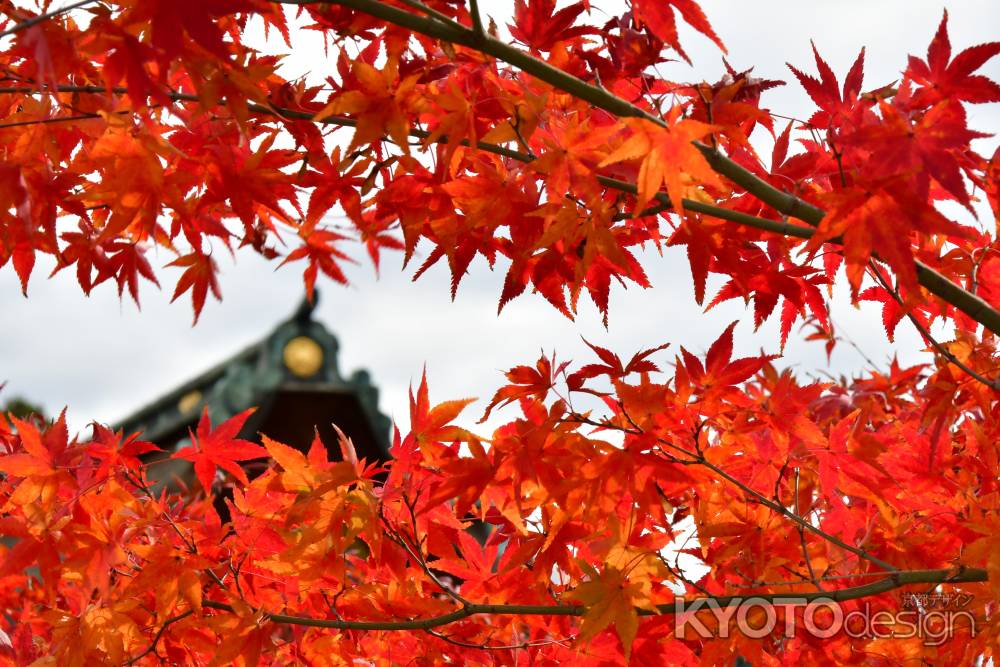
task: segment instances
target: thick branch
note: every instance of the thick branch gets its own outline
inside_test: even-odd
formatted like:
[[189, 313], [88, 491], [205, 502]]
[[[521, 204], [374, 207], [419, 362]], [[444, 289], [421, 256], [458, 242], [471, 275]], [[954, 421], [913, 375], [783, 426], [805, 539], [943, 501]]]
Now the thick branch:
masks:
[[[813, 226], [818, 225], [825, 213], [811, 204], [777, 189], [712, 148], [695, 142], [714, 170], [732, 180], [765, 203], [787, 216], [801, 219]], [[1000, 335], [1000, 313], [978, 296], [964, 289], [917, 259], [916, 266], [918, 282], [930, 292], [952, 305], [994, 333]], [[814, 234], [812, 228], [750, 215], [684, 198], [682, 206], [691, 211], [795, 238], [808, 239]], [[249, 103], [248, 108], [252, 111], [287, 119], [313, 121], [313, 113]], [[541, 71], [555, 71], [589, 89], [596, 91], [605, 97], [610, 96], [631, 107], [629, 103], [613, 96], [602, 89], [594, 87], [487, 36], [483, 40], [484, 44], [496, 43], [533, 62], [545, 66]], [[494, 144], [476, 141], [476, 148], [527, 163], [534, 159], [532, 155]], [[127, 94], [126, 88], [107, 89], [99, 86], [59, 85], [55, 92]], [[633, 194], [637, 192], [636, 185], [598, 174], [597, 180], [605, 186]], [[456, 28], [391, 7], [384, 7], [415, 20], [429, 22], [440, 28], [455, 32]], [[354, 127], [356, 120], [343, 117], [328, 117], [318, 122]], [[24, 93], [41, 92], [35, 88], [23, 86], [0, 87], [0, 93]], [[165, 92], [167, 97], [176, 101], [199, 101], [196, 95], [171, 92]], [[670, 204], [669, 194], [661, 191], [654, 196], [659, 203]], [[413, 128], [409, 134], [425, 140], [431, 133]], [[661, 120], [643, 112], [642, 117], [662, 125]], [[313, 4], [306, 1], [279, 0], [286, 4]], [[439, 136], [436, 143], [448, 142], [447, 136]], [[461, 144], [470, 145], [464, 139]]]
[[[680, 598], [671, 603], [656, 606], [656, 611], [637, 609], [638, 614], [644, 616], [677, 614], [693, 609], [715, 606], [722, 608], [738, 605], [750, 599], [778, 605], [820, 601], [840, 602], [878, 595], [911, 584], [971, 583], [988, 581], [988, 575], [985, 569], [960, 567], [947, 569], [898, 571], [875, 582], [837, 590], [779, 594], [753, 594], [741, 596], [711, 596], [695, 598]], [[360, 621], [317, 618], [292, 615], [266, 613], [268, 620], [275, 623], [337, 629], [380, 631], [426, 630], [450, 624], [476, 615], [549, 616], [583, 616], [588, 610], [583, 606], [553, 605], [471, 604], [453, 612], [425, 618], [398, 621], [384, 620]], [[213, 601], [203, 601], [204, 607], [231, 612], [235, 611], [229, 604]]]
[[[906, 316], [922, 336], [924, 340], [928, 342], [934, 350], [949, 362], [953, 364], [969, 376], [993, 390], [1000, 391], [1000, 379], [991, 379], [981, 374], [962, 361], [935, 338], [927, 327], [911, 312], [907, 312]], [[900, 307], [905, 309], [905, 303], [897, 290], [893, 288], [882, 275], [880, 269], [871, 262], [871, 272], [875, 279], [883, 288], [897, 303]]]
[[[805, 201], [779, 190], [705, 144], [694, 142], [716, 172], [728, 178], [762, 201], [783, 214], [800, 219], [815, 227], [819, 225], [825, 214], [823, 210]], [[995, 334], [1000, 335], [1000, 313], [978, 296], [964, 289], [919, 260], [915, 260], [918, 282], [928, 291], [954, 306]]]
[[[430, 37], [472, 48], [505, 62], [561, 90], [619, 117], [639, 117], [665, 128], [663, 119], [597, 86], [588, 83], [493, 37], [478, 35], [474, 29], [460, 28], [372, 0], [331, 0], [330, 4], [345, 6]], [[776, 189], [739, 164], [709, 146], [695, 142], [715, 171], [726, 177], [783, 214], [800, 219], [817, 227], [825, 212], [800, 198]], [[1000, 335], [1000, 313], [984, 301], [918, 260], [916, 266], [918, 282], [931, 293], [951, 304], [994, 333]], [[284, 4], [305, 5], [316, 4], [321, 0], [273, 0]]]

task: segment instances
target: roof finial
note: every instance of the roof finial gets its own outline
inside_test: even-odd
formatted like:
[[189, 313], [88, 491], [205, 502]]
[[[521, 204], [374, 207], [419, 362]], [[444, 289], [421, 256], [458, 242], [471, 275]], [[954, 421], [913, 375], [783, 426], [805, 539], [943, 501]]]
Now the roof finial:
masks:
[[317, 306], [320, 298], [319, 289], [313, 289], [313, 297], [311, 302], [308, 297], [304, 297], [293, 315], [292, 319], [301, 324], [305, 324], [311, 321], [313, 312]]

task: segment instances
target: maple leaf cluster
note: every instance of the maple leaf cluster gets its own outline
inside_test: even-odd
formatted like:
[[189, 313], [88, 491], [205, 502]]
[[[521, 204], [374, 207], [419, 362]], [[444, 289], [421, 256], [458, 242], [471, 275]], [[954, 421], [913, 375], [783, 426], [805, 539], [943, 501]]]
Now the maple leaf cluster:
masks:
[[[96, 0], [37, 12], [0, 0], [0, 150], [0, 268], [10, 264], [26, 294], [39, 256], [74, 274], [85, 295], [107, 282], [139, 302], [140, 283], [165, 277], [151, 262], [154, 249], [179, 270], [173, 299], [189, 293], [196, 321], [210, 293], [220, 299], [216, 253], [244, 249], [283, 264], [301, 262], [308, 296], [321, 276], [345, 284], [356, 243], [377, 269], [386, 249], [422, 259], [414, 277], [444, 263], [454, 294], [475, 260], [504, 271], [498, 307], [532, 291], [572, 318], [584, 293], [607, 319], [612, 284], [650, 286], [639, 252], [668, 245], [686, 247], [697, 303], [705, 303], [710, 275], [720, 279], [707, 307], [735, 298], [750, 304], [755, 327], [779, 312], [781, 348], [797, 322], [808, 322], [829, 352], [839, 339], [827, 315], [834, 282], [843, 267], [855, 301], [879, 302], [888, 335], [909, 318], [934, 354], [932, 363], [833, 382], [802, 384], [767, 355], [734, 360], [731, 325], [701, 358], [683, 348], [665, 362], [664, 345], [624, 359], [594, 344], [597, 361], [577, 367], [548, 357], [512, 369], [487, 408], [521, 412], [486, 438], [454, 423], [469, 400], [431, 406], [425, 381], [411, 399], [410, 434], [397, 436], [386, 467], [358, 460], [346, 437], [332, 461], [321, 441], [305, 452], [242, 432], [248, 412], [213, 427], [207, 412], [179, 451], [162, 453], [136, 435], [96, 425], [89, 439], [71, 439], [64, 421], [0, 420], [0, 532], [8, 538], [2, 549], [0, 651], [15, 663], [353, 664], [421, 660], [427, 664], [726, 664], [738, 658], [757, 664], [927, 661], [976, 664], [995, 659], [1000, 584], [998, 479], [1000, 276], [996, 226], [950, 219], [942, 203], [1000, 216], [1000, 150], [990, 158], [973, 150], [968, 105], [1000, 102], [1000, 86], [979, 72], [1000, 50], [1000, 41], [952, 52], [945, 14], [924, 58], [910, 55], [896, 84], [865, 89], [863, 51], [841, 81], [817, 51], [814, 75], [789, 69], [816, 107], [811, 116], [777, 128], [763, 96], [783, 83], [726, 65], [716, 83], [665, 81], [654, 66], [685, 53], [677, 18], [723, 49], [724, 43], [694, 0], [635, 0], [613, 17], [596, 11], [591, 2], [515, 1], [508, 44], [472, 1]], [[829, 594], [848, 612], [863, 604], [893, 610], [892, 591], [915, 583], [974, 595], [976, 616], [945, 644], [884, 637], [678, 636], [673, 621], [679, 602], [755, 595], [778, 606], [782, 595]], [[283, 77], [282, 60], [247, 43], [251, 28], [262, 23], [291, 49], [304, 29], [322, 34], [328, 59], [318, 79]], [[199, 485], [169, 490], [156, 479], [150, 455], [188, 461]], [[267, 458], [266, 471], [251, 479], [242, 463]], [[952, 341], [934, 339], [934, 323], [950, 326]]]
[[[872, 260], [885, 262], [895, 275], [894, 287], [875, 286], [859, 298], [887, 301], [882, 291], [897, 290], [907, 307], [934, 321], [949, 309], [923, 298], [912, 259], [919, 257], [951, 282], [972, 285], [979, 255], [992, 253], [992, 237], [945, 218], [934, 205], [947, 198], [972, 209], [971, 184], [996, 200], [995, 164], [971, 150], [964, 104], [997, 101], [997, 84], [975, 72], [1000, 49], [996, 43], [970, 48], [951, 59], [945, 18], [925, 60], [911, 56], [900, 85], [863, 94], [863, 52], [841, 85], [817, 52], [818, 79], [791, 68], [819, 109], [799, 126], [801, 151], [789, 156], [791, 125], [777, 136], [769, 168], [748, 141], [755, 128], [774, 134], [772, 115], [761, 106], [761, 94], [780, 83], [729, 68], [719, 83], [694, 85], [656, 79], [645, 72], [673, 51], [684, 57], [673, 12], [723, 46], [695, 2], [638, 3], [602, 27], [580, 22], [588, 6], [581, 2], [557, 10], [547, 1], [517, 2], [510, 34], [530, 48], [537, 64], [570, 73], [580, 85], [608, 91], [637, 118], [622, 120], [589, 98], [485, 54], [466, 38], [433, 39], [472, 18], [459, 4], [445, 3], [436, 32], [384, 29], [377, 18], [330, 3], [305, 3], [298, 18], [337, 42], [333, 68], [322, 86], [281, 77], [281, 58], [263, 55], [242, 42], [249, 20], [261, 20], [290, 44], [289, 19], [280, 3], [240, 0], [177, 10], [170, 2], [90, 6], [85, 22], [65, 13], [15, 31], [6, 52], [0, 136], [5, 148], [0, 264], [11, 261], [26, 291], [38, 253], [53, 255], [56, 272], [73, 267], [84, 293], [109, 280], [138, 302], [141, 279], [160, 284], [147, 256], [154, 245], [178, 254], [169, 265], [182, 269], [173, 298], [190, 292], [196, 320], [209, 293], [220, 296], [213, 250], [248, 246], [265, 257], [306, 263], [304, 278], [309, 295], [319, 275], [345, 283], [350, 241], [361, 241], [377, 267], [384, 249], [403, 250], [407, 262], [422, 243], [430, 250], [415, 275], [444, 260], [451, 272], [453, 293], [476, 258], [507, 263], [500, 307], [531, 288], [569, 317], [585, 292], [606, 316], [611, 283], [650, 285], [635, 249], [664, 243], [687, 246], [699, 303], [710, 272], [727, 278], [712, 304], [735, 297], [754, 302], [758, 326], [781, 303], [781, 340], [800, 317], [828, 326], [821, 286], [830, 283], [843, 259], [856, 297]], [[708, 142], [750, 173], [828, 211], [807, 243], [714, 219], [741, 212], [775, 224], [783, 215], [719, 176], [696, 142]], [[343, 213], [344, 224], [330, 226], [329, 214]], [[958, 312], [960, 326], [973, 324]]]
[[[599, 362], [573, 369], [543, 356], [534, 367], [515, 368], [494, 402], [516, 403], [517, 414], [486, 440], [453, 423], [470, 401], [431, 403], [425, 379], [410, 400], [412, 432], [395, 438], [388, 470], [359, 459], [343, 434], [337, 461], [317, 438], [305, 453], [263, 436], [263, 447], [238, 439], [249, 412], [213, 427], [207, 412], [175, 459], [193, 460], [199, 486], [168, 495], [141, 460], [157, 446], [96, 424], [89, 441], [70, 440], [63, 416], [48, 424], [20, 420], [0, 421], [2, 533], [16, 539], [4, 553], [0, 605], [16, 622], [6, 630], [6, 653], [22, 665], [49, 654], [61, 664], [169, 662], [189, 664], [348, 664], [359, 659], [379, 664], [418, 654], [427, 663], [490, 664], [525, 652], [546, 663], [720, 664], [737, 654], [757, 665], [777, 659], [850, 662], [870, 652], [901, 660], [916, 653], [951, 665], [975, 660], [996, 636], [993, 583], [951, 584], [976, 597], [982, 626], [958, 628], [952, 640], [929, 651], [920, 639], [782, 637], [691, 638], [676, 635], [672, 609], [679, 596], [792, 595], [821, 587], [831, 596], [864, 589], [871, 578], [918, 572], [938, 583], [985, 570], [997, 578], [997, 462], [1000, 418], [969, 418], [991, 391], [970, 379], [955, 381], [948, 368], [899, 368], [848, 384], [800, 384], [765, 356], [733, 360], [730, 326], [701, 359], [681, 348], [666, 372], [657, 361], [666, 346], [638, 353], [628, 362], [595, 345]], [[595, 395], [606, 401], [603, 413], [574, 411], [573, 401]], [[269, 458], [267, 470], [250, 481], [238, 461]], [[227, 488], [228, 521], [222, 522], [212, 501]], [[899, 601], [882, 595], [864, 602], [888, 613]], [[489, 529], [484, 540], [473, 537], [472, 526]], [[861, 608], [858, 600], [845, 603], [845, 613]]]

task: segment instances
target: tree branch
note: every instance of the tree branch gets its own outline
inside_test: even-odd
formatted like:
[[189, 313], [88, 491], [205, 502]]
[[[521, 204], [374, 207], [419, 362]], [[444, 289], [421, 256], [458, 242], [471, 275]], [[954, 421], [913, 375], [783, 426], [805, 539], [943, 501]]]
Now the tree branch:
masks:
[[802, 529], [807, 530], [841, 548], [890, 572], [897, 572], [898, 568], [860, 548], [853, 546], [815, 526], [807, 520], [768, 498], [731, 475], [721, 467], [714, 464], [701, 455], [698, 462], [739, 488], [745, 493], [751, 496], [761, 504], [789, 519]]
[[[724, 608], [739, 605], [751, 597], [756, 601], [761, 600], [776, 605], [818, 601], [840, 602], [878, 595], [911, 584], [975, 583], [989, 581], [986, 569], [960, 567], [944, 569], [897, 571], [877, 581], [862, 585], [835, 590], [777, 594], [753, 594], [745, 596], [711, 596], [692, 598], [679, 598], [673, 602], [656, 606], [655, 611], [643, 608], [635, 609], [639, 616], [672, 615], [708, 605]], [[425, 618], [396, 621], [384, 620], [369, 621], [328, 619], [265, 612], [265, 618], [274, 623], [335, 629], [381, 631], [426, 630], [450, 624], [476, 615], [549, 616], [583, 616], [588, 611], [585, 606], [552, 605], [471, 604], [453, 612]], [[235, 612], [229, 604], [213, 601], [203, 601], [203, 607], [230, 612]]]
[[4, 31], [0, 32], [0, 38], [8, 36], [24, 30], [68, 12], [81, 7], [99, 1], [97, 0], [77, 0], [79, 1], [66, 6], [31, 18], [21, 22]]
[[[474, 49], [503, 61], [577, 98], [620, 117], [638, 117], [663, 127], [667, 126], [663, 119], [611, 93], [605, 89], [588, 83], [533, 56], [488, 35], [480, 37], [471, 29], [460, 29], [372, 0], [330, 0], [330, 4], [348, 7], [424, 35]], [[823, 210], [793, 195], [778, 190], [745, 168], [708, 145], [694, 142], [713, 169], [781, 213], [801, 219], [815, 228], [826, 214]], [[994, 333], [1000, 335], [1000, 313], [979, 297], [965, 290], [922, 262], [915, 260], [918, 282], [931, 293], [951, 304]], [[271, 0], [282, 4], [305, 5], [317, 4], [322, 0]]]
[[935, 338], [927, 327], [916, 318], [911, 311], [907, 310], [903, 299], [897, 290], [892, 287], [882, 274], [874, 262], [870, 262], [871, 268], [871, 273], [875, 279], [900, 307], [906, 311], [906, 316], [925, 340], [933, 347], [936, 352], [965, 373], [982, 384], [996, 391], [1000, 391], [1000, 379], [991, 379], [979, 373], [963, 362]]
[[[804, 518], [793, 512], [734, 477], [722, 468], [708, 460], [700, 448], [694, 452], [661, 438], [656, 438], [659, 442], [672, 448], [687, 456], [690, 460], [674, 460], [673, 462], [688, 465], [702, 465], [751, 496], [758, 502], [795, 523], [799, 529], [808, 530], [823, 539], [889, 572], [899, 572], [898, 568], [858, 547], [853, 546], [815, 526]], [[595, 421], [582, 415], [573, 415], [574, 421], [634, 435], [641, 435], [645, 433], [626, 412], [625, 416], [633, 426], [634, 430], [606, 422]]]
[[417, 0], [399, 0], [404, 4], [435, 18], [445, 24], [460, 29], [465, 28], [461, 24], [445, 14], [428, 6]]
[[[800, 219], [816, 227], [825, 213], [810, 203], [775, 188], [738, 164], [709, 146], [694, 142], [714, 170], [728, 178], [768, 205], [787, 216]], [[488, 35], [479, 42], [467, 44], [472, 48], [487, 46], [516, 54], [518, 62], [525, 61], [532, 67], [524, 70], [574, 95], [577, 88], [587, 93], [581, 98], [593, 102], [596, 98], [604, 103], [600, 107], [610, 111], [623, 111], [618, 115], [638, 116], [665, 127], [665, 122], [628, 102], [517, 50]], [[930, 292], [957, 308], [992, 332], [1000, 335], [1000, 313], [978, 296], [964, 289], [919, 260], [915, 260], [918, 282]], [[814, 232], [811, 228], [754, 216], [683, 198], [682, 204], [687, 210], [792, 237], [810, 239]], [[468, 30], [455, 28], [431, 18], [419, 16], [369, 0], [336, 0], [331, 4], [353, 5], [378, 5], [387, 15], [408, 17], [405, 25], [432, 25], [426, 30], [414, 30], [430, 36], [443, 32], [449, 36], [440, 38], [462, 44], [466, 42], [450, 38], [467, 34]], [[249, 110], [288, 119], [312, 121], [314, 114], [252, 103], [248, 103]], [[524, 162], [532, 161], [532, 156], [522, 152], [483, 142], [476, 142], [477, 148]], [[107, 89], [97, 86], [59, 85], [54, 92], [127, 94], [127, 88]], [[634, 194], [637, 190], [636, 185], [598, 174], [597, 180], [606, 186]], [[45, 90], [24, 86], [0, 87], [0, 93], [22, 93], [41, 92]], [[339, 117], [329, 117], [318, 122], [354, 127], [356, 120]], [[199, 101], [196, 95], [165, 91], [166, 96], [177, 101]], [[316, 0], [272, 0], [284, 4], [309, 5]], [[668, 194], [661, 191], [654, 196], [659, 203], [670, 202]], [[426, 139], [430, 133], [413, 128], [410, 135]], [[436, 138], [436, 143], [447, 142], [446, 135]], [[493, 55], [489, 49], [481, 48], [483, 52]]]
[[[788, 222], [759, 217], [685, 198], [681, 200], [686, 210], [783, 235], [808, 240], [815, 233], [812, 228], [793, 224]], [[314, 113], [273, 106], [267, 106], [251, 102], [246, 105], [250, 111], [286, 120], [300, 120], [347, 127], [356, 127], [357, 119], [341, 116], [328, 116], [318, 121], [314, 121]], [[534, 161], [536, 156], [496, 144], [478, 141], [474, 145], [480, 150], [525, 163]], [[52, 92], [64, 93], [115, 94], [127, 94], [127, 89], [122, 87], [108, 89], [100, 86], [80, 85], [59, 85]], [[638, 190], [635, 184], [603, 175], [596, 175], [597, 181], [607, 187], [635, 195]], [[29, 86], [0, 86], [0, 94], [23, 94], [51, 92], [44, 88], [40, 90]], [[197, 95], [165, 91], [164, 95], [175, 101], [198, 102]], [[659, 191], [653, 196], [661, 206], [670, 207], [671, 201], [667, 192]], [[425, 140], [431, 136], [430, 132], [413, 128], [408, 135]], [[446, 135], [439, 135], [433, 143], [447, 143], [450, 138]], [[470, 141], [462, 139], [461, 145], [471, 147]], [[633, 215], [646, 215], [650, 213], [639, 212]]]
[[80, 120], [98, 119], [102, 117], [97, 114], [82, 114], [73, 116], [62, 116], [52, 117], [30, 120], [17, 121], [6, 123], [0, 123], [0, 129], [37, 125], [41, 125], [75, 121]]
[[153, 638], [149, 646], [144, 650], [131, 658], [124, 663], [126, 665], [131, 665], [136, 663], [150, 653], [155, 653], [157, 645], [165, 632], [171, 625], [191, 616], [195, 611], [189, 610], [178, 615], [165, 620]]

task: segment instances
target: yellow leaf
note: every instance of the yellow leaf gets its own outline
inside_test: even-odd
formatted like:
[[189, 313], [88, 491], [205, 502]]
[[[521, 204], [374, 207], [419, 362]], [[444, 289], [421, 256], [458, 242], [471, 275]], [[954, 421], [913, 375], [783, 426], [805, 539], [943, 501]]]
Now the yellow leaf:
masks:
[[567, 596], [580, 601], [587, 607], [578, 637], [579, 641], [588, 641], [612, 623], [622, 643], [626, 659], [630, 656], [631, 646], [636, 636], [638, 628], [638, 616], [632, 600], [632, 585], [626, 578], [622, 571], [609, 566], [605, 571], [589, 581], [582, 583]]
[[315, 481], [315, 475], [311, 469], [306, 458], [301, 452], [279, 442], [272, 440], [266, 436], [262, 436], [262, 443], [270, 455], [281, 467], [284, 471], [281, 476], [282, 485], [286, 490], [295, 491], [301, 491], [313, 488]]

